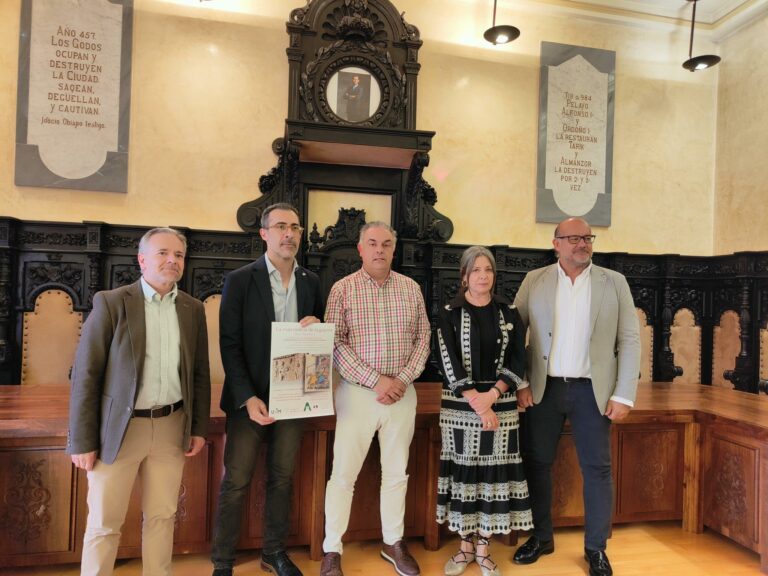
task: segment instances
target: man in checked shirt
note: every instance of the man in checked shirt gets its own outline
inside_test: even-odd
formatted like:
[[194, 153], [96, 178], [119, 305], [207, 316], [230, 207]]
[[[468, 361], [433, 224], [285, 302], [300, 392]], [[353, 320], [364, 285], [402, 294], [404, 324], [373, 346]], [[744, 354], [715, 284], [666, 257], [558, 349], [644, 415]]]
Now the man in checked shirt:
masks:
[[415, 425], [416, 397], [413, 382], [423, 371], [429, 352], [430, 327], [421, 292], [416, 282], [391, 270], [396, 240], [395, 232], [384, 222], [369, 222], [361, 228], [358, 248], [363, 268], [337, 282], [331, 289], [326, 309], [326, 322], [336, 324], [334, 360], [342, 379], [336, 393], [335, 401], [337, 417], [332, 475], [326, 487], [324, 556], [321, 567], [321, 576], [341, 576], [342, 537], [348, 526], [355, 483], [376, 431], [381, 453], [382, 475], [380, 505], [383, 538], [382, 557], [393, 564], [401, 576], [419, 575], [418, 564], [408, 551], [403, 538], [404, 515], [407, 484], [406, 468]]

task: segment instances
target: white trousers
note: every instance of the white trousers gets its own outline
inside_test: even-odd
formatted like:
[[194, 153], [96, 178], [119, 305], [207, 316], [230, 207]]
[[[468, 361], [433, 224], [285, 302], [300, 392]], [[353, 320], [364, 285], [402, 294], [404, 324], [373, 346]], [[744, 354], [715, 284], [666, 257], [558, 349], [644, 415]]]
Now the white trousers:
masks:
[[417, 396], [413, 385], [408, 387], [403, 398], [394, 404], [386, 406], [377, 402], [375, 392], [342, 381], [336, 391], [335, 400], [337, 419], [335, 435], [332, 474], [326, 488], [325, 511], [325, 539], [323, 543], [324, 552], [342, 552], [342, 537], [348, 526], [355, 484], [376, 431], [380, 448], [382, 474], [380, 496], [380, 509], [383, 539], [386, 544], [391, 545], [403, 538], [405, 504], [408, 479], [406, 472], [409, 456], [409, 448], [414, 434]]
[[171, 574], [171, 564], [175, 518], [185, 458], [182, 448], [185, 419], [184, 410], [179, 410], [168, 416], [159, 419], [135, 418], [130, 421], [122, 444], [115, 461], [109, 465], [97, 460], [93, 470], [88, 473], [88, 513], [81, 564], [81, 576], [107, 576], [112, 575], [123, 523], [125, 519], [133, 486], [137, 475], [141, 478], [143, 516], [142, 535], [142, 554], [143, 576], [167, 576]]

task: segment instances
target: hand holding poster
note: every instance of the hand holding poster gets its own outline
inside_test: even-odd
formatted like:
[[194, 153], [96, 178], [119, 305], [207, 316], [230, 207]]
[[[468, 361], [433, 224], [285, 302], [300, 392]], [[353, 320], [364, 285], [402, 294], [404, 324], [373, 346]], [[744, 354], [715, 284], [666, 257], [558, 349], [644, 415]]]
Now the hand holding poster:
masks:
[[332, 389], [332, 366], [335, 325], [318, 323], [302, 328], [299, 323], [283, 322], [272, 322], [272, 332], [269, 413], [276, 420], [330, 415], [334, 415]]

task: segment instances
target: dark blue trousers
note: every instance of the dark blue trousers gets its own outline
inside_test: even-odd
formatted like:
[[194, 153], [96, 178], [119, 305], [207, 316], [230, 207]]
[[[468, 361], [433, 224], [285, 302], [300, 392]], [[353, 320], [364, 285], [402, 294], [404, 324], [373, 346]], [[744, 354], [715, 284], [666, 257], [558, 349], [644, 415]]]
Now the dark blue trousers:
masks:
[[533, 535], [544, 541], [553, 540], [552, 509], [552, 479], [551, 470], [556, 454], [558, 441], [566, 418], [570, 421], [575, 446], [583, 478], [583, 494], [585, 513], [585, 548], [591, 550], [606, 550], [606, 541], [610, 534], [613, 498], [610, 439], [612, 422], [598, 410], [591, 382], [568, 383], [548, 380], [544, 396], [541, 403], [526, 409], [522, 425], [524, 453], [523, 457], [529, 488], [534, 526]]

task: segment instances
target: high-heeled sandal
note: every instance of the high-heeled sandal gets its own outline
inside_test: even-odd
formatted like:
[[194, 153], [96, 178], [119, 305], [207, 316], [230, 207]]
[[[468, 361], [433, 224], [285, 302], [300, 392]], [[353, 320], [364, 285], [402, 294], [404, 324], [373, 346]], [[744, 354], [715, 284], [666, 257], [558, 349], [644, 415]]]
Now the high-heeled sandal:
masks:
[[[476, 552], [475, 556], [475, 560], [481, 569], [482, 576], [501, 576], [501, 574], [496, 563], [490, 558], [490, 552], [485, 555], [481, 555]], [[477, 546], [485, 546], [488, 552], [490, 545], [489, 538], [478, 536], [477, 542]]]
[[474, 561], [476, 556], [476, 550], [474, 542], [474, 534], [470, 534], [466, 535], [460, 535], [461, 541], [471, 543], [472, 551], [465, 551], [461, 549], [452, 557], [447, 561], [444, 568], [444, 572], [446, 576], [458, 576], [464, 573], [470, 563]]

